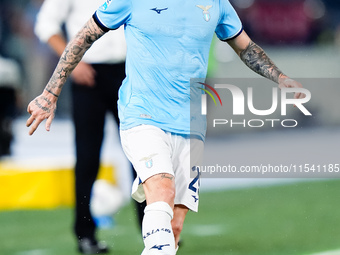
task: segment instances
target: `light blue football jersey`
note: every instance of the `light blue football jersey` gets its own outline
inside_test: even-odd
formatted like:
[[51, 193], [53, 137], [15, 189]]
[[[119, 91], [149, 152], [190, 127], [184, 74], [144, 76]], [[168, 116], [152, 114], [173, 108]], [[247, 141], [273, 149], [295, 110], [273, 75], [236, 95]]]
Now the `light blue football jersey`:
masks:
[[[240, 19], [228, 0], [114, 0], [107, 0], [93, 16], [97, 24], [104, 30], [116, 29], [124, 24], [127, 46], [126, 69], [126, 77], [120, 89], [118, 104], [120, 123], [120, 129], [125, 130], [143, 124], [153, 125], [167, 131], [179, 134], [186, 134], [197, 135], [204, 139], [206, 128], [206, 118], [200, 114], [199, 102], [198, 109], [190, 112], [190, 96], [195, 95], [195, 100], [200, 100], [201, 91], [194, 86], [190, 86], [190, 78], [206, 78], [210, 46], [214, 31], [221, 40], [231, 39], [241, 33], [242, 27]], [[191, 93], [194, 88], [197, 92]]]

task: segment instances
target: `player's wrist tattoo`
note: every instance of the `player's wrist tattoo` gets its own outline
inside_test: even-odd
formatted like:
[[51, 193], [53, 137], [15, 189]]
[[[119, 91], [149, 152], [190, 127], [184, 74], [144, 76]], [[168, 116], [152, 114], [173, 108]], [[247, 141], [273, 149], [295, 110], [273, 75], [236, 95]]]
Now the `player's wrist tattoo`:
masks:
[[[54, 93], [50, 90], [47, 88], [45, 88], [46, 91], [51, 94], [57, 98], [60, 96]], [[48, 99], [48, 103], [49, 101]], [[45, 100], [47, 101], [46, 99]], [[50, 104], [51, 103], [49, 103], [49, 104]]]
[[240, 53], [240, 57], [243, 62], [251, 69], [262, 76], [267, 78], [277, 83], [279, 82], [279, 78], [284, 75], [272, 61], [266, 54], [262, 48], [253, 42], [251, 41], [247, 48]]

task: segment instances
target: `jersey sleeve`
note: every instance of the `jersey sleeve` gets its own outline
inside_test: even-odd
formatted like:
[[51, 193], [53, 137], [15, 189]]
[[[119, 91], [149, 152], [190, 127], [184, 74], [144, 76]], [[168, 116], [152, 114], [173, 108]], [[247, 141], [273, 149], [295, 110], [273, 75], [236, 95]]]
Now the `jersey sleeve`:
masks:
[[235, 10], [228, 0], [220, 0], [220, 19], [218, 24], [217, 25], [215, 32], [218, 38], [223, 41], [232, 39], [238, 36], [243, 30], [243, 28], [242, 23]]
[[104, 4], [100, 6], [94, 14], [93, 17], [98, 26], [105, 31], [106, 31], [119, 28], [119, 27], [127, 22], [131, 14], [131, 0], [106, 0]]

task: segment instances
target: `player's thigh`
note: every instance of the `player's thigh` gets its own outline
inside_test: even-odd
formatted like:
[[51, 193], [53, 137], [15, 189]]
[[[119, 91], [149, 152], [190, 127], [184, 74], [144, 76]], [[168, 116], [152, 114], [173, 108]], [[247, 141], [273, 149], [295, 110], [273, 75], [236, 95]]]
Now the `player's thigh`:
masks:
[[[149, 125], [142, 125], [126, 130], [121, 130], [121, 141], [124, 152], [134, 167], [137, 173], [137, 177], [148, 195], [153, 194], [152, 200], [161, 197], [166, 196], [166, 192], [168, 192], [175, 189], [173, 176], [174, 176], [173, 168], [171, 159], [172, 149], [168, 140], [169, 136], [162, 130], [156, 127]], [[173, 192], [170, 192], [166, 197], [171, 197]], [[161, 189], [167, 190], [164, 193]]]

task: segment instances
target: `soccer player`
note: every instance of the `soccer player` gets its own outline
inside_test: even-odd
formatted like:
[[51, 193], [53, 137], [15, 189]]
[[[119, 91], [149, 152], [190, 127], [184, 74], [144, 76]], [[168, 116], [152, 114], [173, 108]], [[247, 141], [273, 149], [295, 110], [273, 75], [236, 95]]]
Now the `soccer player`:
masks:
[[[206, 77], [209, 50], [213, 34], [230, 45], [250, 69], [279, 84], [279, 88], [288, 87], [301, 87], [301, 84], [289, 78], [280, 71], [260, 47], [251, 40], [243, 30], [241, 21], [228, 0], [165, 1], [157, 2], [153, 0], [140, 1], [124, 0], [107, 0], [95, 13], [66, 48], [51, 78], [43, 92], [28, 105], [28, 111], [31, 115], [27, 121], [27, 126], [31, 126], [28, 134], [33, 134], [41, 122], [46, 119], [46, 131], [50, 130], [58, 97], [67, 78], [79, 62], [86, 51], [93, 43], [110, 30], [114, 30], [124, 25], [127, 44], [126, 77], [120, 89], [118, 102], [121, 140], [124, 151], [136, 169], [138, 177], [133, 186], [133, 197], [140, 201], [146, 198], [147, 204], [143, 221], [143, 238], [145, 246], [142, 255], [155, 254], [175, 255], [180, 233], [188, 210], [198, 211], [198, 180], [190, 176], [190, 172], [198, 164], [189, 160], [189, 155], [199, 158], [202, 153], [205, 133], [205, 121], [202, 115], [190, 116], [190, 78], [202, 78]], [[195, 130], [190, 130], [190, 120], [200, 123]], [[296, 93], [295, 98], [303, 98], [302, 94]], [[190, 145], [196, 151], [190, 151]]]

